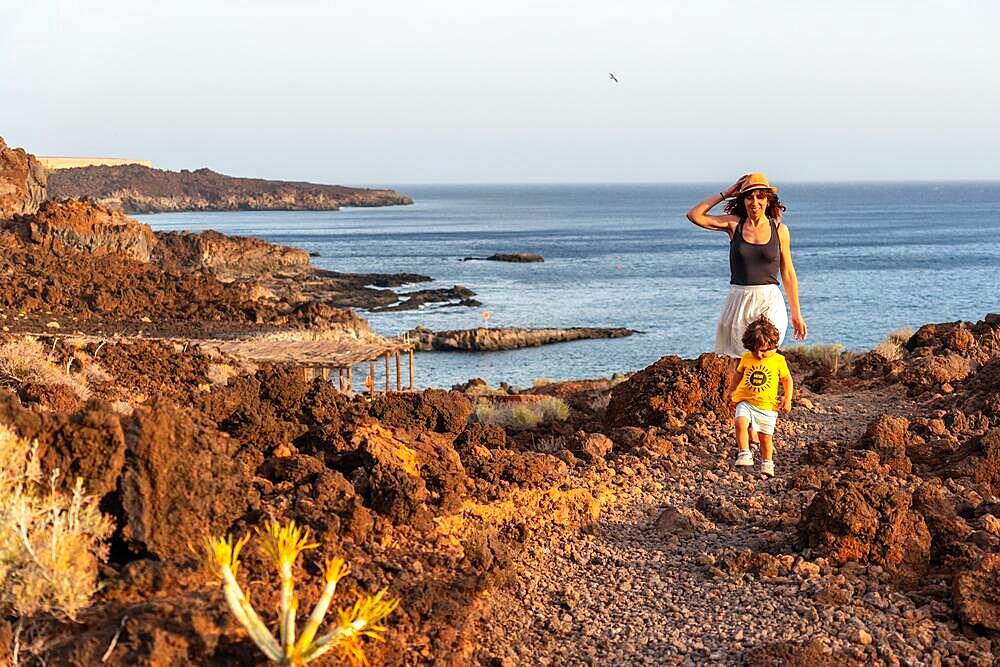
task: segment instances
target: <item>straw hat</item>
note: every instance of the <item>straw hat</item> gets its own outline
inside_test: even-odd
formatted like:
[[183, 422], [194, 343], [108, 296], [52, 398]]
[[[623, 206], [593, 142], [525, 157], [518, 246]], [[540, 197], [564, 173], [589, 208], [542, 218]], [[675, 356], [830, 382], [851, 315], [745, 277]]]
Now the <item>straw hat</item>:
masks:
[[739, 192], [740, 195], [752, 190], [763, 189], [774, 191], [776, 192], [776, 188], [770, 185], [765, 175], [760, 173], [751, 173], [746, 178]]

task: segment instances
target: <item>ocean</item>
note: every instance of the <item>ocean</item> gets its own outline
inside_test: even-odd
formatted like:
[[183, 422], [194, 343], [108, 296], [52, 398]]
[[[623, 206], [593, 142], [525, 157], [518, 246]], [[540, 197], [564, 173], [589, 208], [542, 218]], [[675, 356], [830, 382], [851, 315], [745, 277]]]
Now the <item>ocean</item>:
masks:
[[[685, 219], [685, 212], [721, 184], [610, 184], [606, 185], [410, 185], [388, 186], [415, 199], [413, 206], [345, 209], [327, 212], [281, 212], [170, 213], [135, 216], [158, 230], [216, 230], [229, 235], [246, 235], [315, 252], [314, 265], [335, 271], [425, 274], [435, 279], [408, 289], [463, 285], [475, 291], [482, 307], [433, 306], [414, 311], [362, 314], [380, 334], [393, 335], [420, 325], [436, 330], [472, 328], [483, 324], [483, 311], [490, 311], [490, 327], [627, 327], [643, 332], [627, 338], [573, 342], [499, 353], [417, 353], [417, 385], [444, 388], [475, 377], [527, 387], [536, 379], [594, 378], [638, 370], [669, 354], [691, 358], [713, 347], [716, 321], [729, 286], [727, 235], [698, 228]], [[805, 183], [780, 185], [804, 315], [809, 328], [807, 344], [840, 343], [850, 350], [872, 349], [892, 330], [961, 319], [974, 321], [1000, 309], [1000, 182], [907, 183]], [[518, 264], [460, 259], [500, 252], [541, 253], [545, 263]], [[789, 327], [785, 345], [794, 344]]]

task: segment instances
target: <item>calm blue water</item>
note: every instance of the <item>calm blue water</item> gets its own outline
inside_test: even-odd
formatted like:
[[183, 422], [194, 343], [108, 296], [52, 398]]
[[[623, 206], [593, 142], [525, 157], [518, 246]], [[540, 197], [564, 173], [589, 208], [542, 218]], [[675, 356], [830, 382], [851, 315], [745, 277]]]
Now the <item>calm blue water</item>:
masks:
[[[465, 285], [476, 292], [483, 308], [437, 307], [396, 314], [362, 313], [381, 334], [395, 334], [421, 324], [433, 329], [471, 328], [482, 324], [482, 309], [491, 311], [490, 326], [626, 326], [646, 333], [625, 339], [584, 341], [502, 353], [425, 353], [417, 356], [418, 385], [446, 387], [473, 377], [525, 386], [536, 378], [588, 378], [641, 369], [667, 353], [690, 357], [712, 348], [716, 319], [728, 287], [728, 240], [725, 234], [698, 229], [683, 217], [689, 206], [712, 193], [715, 185], [649, 185], [443, 186], [393, 186], [417, 202], [407, 207], [347, 209], [337, 212], [250, 212], [137, 215], [158, 230], [214, 230], [233, 235], [248, 235], [321, 253], [313, 262], [319, 267], [348, 272], [415, 272], [435, 277], [434, 286]], [[976, 320], [1000, 308], [1000, 182], [936, 184], [789, 184], [781, 187], [804, 312], [810, 331], [808, 343], [842, 343], [849, 349], [870, 349], [894, 328], [961, 319]], [[542, 265], [457, 261], [464, 256], [484, 256], [497, 252], [533, 252], [545, 256]]]

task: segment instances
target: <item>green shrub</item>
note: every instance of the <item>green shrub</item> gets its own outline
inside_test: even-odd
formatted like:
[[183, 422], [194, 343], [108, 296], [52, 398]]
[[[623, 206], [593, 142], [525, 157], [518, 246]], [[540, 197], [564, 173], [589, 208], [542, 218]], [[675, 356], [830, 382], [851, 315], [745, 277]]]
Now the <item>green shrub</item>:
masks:
[[569, 409], [565, 402], [555, 397], [544, 397], [537, 402], [519, 403], [505, 403], [498, 404], [486, 399], [481, 399], [476, 405], [475, 413], [477, 422], [495, 424], [511, 429], [520, 430], [533, 428], [543, 423], [565, 420], [569, 414]]
[[569, 408], [565, 401], [556, 397], [546, 396], [536, 403], [536, 408], [540, 413], [542, 422], [563, 421], [569, 416]]
[[533, 410], [522, 404], [518, 404], [511, 409], [509, 419], [509, 423], [512, 428], [519, 429], [526, 429], [533, 428], [539, 424], [541, 420], [540, 415]]

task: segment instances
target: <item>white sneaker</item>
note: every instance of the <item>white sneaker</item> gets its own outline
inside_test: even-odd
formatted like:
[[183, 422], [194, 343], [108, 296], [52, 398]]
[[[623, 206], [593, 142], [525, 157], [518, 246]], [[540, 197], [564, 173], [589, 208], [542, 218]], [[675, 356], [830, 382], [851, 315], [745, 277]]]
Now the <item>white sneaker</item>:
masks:
[[774, 464], [772, 460], [764, 460], [761, 465], [761, 473], [768, 477], [774, 477], [775, 473], [775, 469]]
[[746, 450], [741, 450], [735, 462], [734, 466], [745, 467], [752, 467], [754, 464], [753, 453], [748, 449]]

